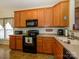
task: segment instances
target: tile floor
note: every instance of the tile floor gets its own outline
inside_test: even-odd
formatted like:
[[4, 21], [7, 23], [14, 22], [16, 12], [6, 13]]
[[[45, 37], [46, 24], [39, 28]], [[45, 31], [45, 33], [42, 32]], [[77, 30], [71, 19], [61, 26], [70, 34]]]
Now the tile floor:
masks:
[[20, 51], [13, 51], [9, 49], [8, 45], [0, 45], [0, 59], [53, 59], [55, 58], [51, 55], [41, 54], [34, 54], [28, 53], [24, 53]]

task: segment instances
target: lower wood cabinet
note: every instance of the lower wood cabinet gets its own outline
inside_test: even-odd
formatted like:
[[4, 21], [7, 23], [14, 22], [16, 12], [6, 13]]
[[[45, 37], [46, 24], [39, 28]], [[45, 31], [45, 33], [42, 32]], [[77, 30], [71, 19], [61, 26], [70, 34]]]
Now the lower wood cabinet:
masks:
[[16, 45], [15, 40], [15, 36], [10, 36], [9, 42], [9, 46], [11, 49], [15, 49], [15, 43]]
[[42, 53], [51, 54], [55, 56], [55, 59], [63, 59], [63, 46], [53, 37], [37, 37], [37, 51], [38, 53]]
[[38, 53], [42, 53], [53, 54], [53, 49], [54, 45], [53, 47], [54, 42], [52, 37], [38, 37], [37, 40], [37, 51]]
[[11, 46], [8, 46], [12, 49], [22, 50], [23, 49], [22, 44], [22, 36], [18, 36], [12, 35], [10, 36], [9, 45]]
[[56, 39], [55, 44], [55, 53], [54, 54], [56, 59], [63, 59], [63, 47]]

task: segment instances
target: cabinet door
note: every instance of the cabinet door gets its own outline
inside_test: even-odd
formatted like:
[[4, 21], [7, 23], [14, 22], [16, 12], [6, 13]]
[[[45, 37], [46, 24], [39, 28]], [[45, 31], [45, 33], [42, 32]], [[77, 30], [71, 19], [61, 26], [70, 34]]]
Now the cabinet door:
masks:
[[22, 40], [22, 36], [16, 36], [16, 49], [18, 49], [22, 50], [23, 46], [22, 47], [23, 43]]
[[59, 14], [59, 10], [60, 8], [58, 4], [52, 8], [54, 8], [54, 26], [60, 26], [60, 21]]
[[16, 11], [14, 14], [14, 27], [16, 28], [20, 27], [20, 11]]
[[37, 51], [38, 53], [42, 53], [43, 51], [43, 41], [41, 37], [38, 37], [37, 40]]
[[54, 7], [54, 26], [65, 26], [65, 27], [69, 25], [69, 2], [68, 1], [64, 1], [59, 3], [55, 6]]
[[15, 36], [10, 36], [9, 45], [10, 48], [12, 49], [16, 49], [16, 45], [15, 47], [16, 41]]
[[30, 11], [32, 11], [32, 19], [38, 19], [38, 9], [34, 9]]
[[55, 53], [56, 51], [55, 57], [56, 55], [56, 59], [63, 59], [63, 46], [57, 41], [56, 40], [56, 44], [55, 51], [56, 49]]
[[68, 26], [69, 24], [69, 2], [67, 1], [63, 2], [61, 4], [61, 10], [62, 14], [61, 21], [62, 19], [61, 23], [61, 26]]
[[38, 9], [38, 15], [37, 13], [38, 17], [38, 26], [41, 27], [45, 26], [45, 18], [44, 11], [45, 13], [44, 8], [41, 9]]
[[45, 26], [48, 27], [53, 26], [53, 22], [52, 24], [53, 20], [53, 12], [52, 8], [45, 8], [45, 12], [44, 13], [45, 17], [44, 21], [45, 19]]
[[27, 10], [25, 11], [21, 11], [21, 27], [26, 27], [26, 21], [28, 18], [28, 11]]
[[43, 51], [44, 53], [53, 54], [52, 43], [53, 45], [52, 38], [50, 37], [46, 37], [44, 38], [43, 39]]

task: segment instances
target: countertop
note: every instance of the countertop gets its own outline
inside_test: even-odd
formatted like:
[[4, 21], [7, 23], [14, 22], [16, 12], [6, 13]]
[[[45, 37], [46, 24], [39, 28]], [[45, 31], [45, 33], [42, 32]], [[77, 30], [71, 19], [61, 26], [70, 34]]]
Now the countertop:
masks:
[[[57, 41], [59, 41], [64, 47], [65, 48], [69, 51], [70, 51], [72, 55], [78, 59], [79, 59], [79, 45], [77, 45], [65, 43], [65, 41], [69, 40], [71, 40], [67, 38], [67, 37], [55, 35], [56, 34], [39, 34], [38, 37], [55, 37]], [[77, 41], [79, 41], [78, 39]]]

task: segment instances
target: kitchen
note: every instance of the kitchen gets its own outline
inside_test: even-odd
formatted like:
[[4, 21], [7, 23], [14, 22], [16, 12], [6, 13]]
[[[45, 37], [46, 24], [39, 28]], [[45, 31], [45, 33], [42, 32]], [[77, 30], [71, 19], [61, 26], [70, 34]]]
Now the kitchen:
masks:
[[[21, 8], [16, 9], [16, 7], [13, 11], [13, 9], [9, 10], [2, 10], [7, 13], [2, 14], [1, 16], [3, 19], [3, 16], [6, 17], [6, 15], [10, 17], [11, 16], [13, 15], [14, 16], [13, 21], [13, 29], [14, 33], [9, 35], [9, 40], [8, 45], [9, 43], [9, 49], [12, 54], [12, 51], [13, 53], [14, 51], [17, 56], [18, 51], [20, 54], [20, 52], [27, 56], [27, 57], [25, 59], [27, 58], [30, 59], [34, 58], [32, 56], [31, 58], [26, 55], [29, 55], [30, 52], [30, 56], [31, 55], [42, 54], [47, 56], [51, 55], [50, 57], [44, 59], [47, 59], [51, 58], [52, 59], [78, 59], [79, 53], [78, 48], [79, 50], [79, 40], [78, 40], [79, 38], [77, 33], [79, 32], [75, 31], [79, 29], [76, 28], [76, 24], [74, 27], [73, 24], [75, 23], [74, 19], [75, 19], [74, 15], [75, 1], [73, 0], [64, 0], [56, 1], [56, 0], [52, 2], [55, 2], [49, 5], [51, 6], [47, 5], [49, 6], [39, 7], [39, 6], [35, 8], [30, 7], [30, 6], [24, 9], [23, 8], [19, 9]], [[19, 57], [16, 56], [17, 59], [22, 56], [21, 54]], [[35, 57], [37, 59], [39, 59], [40, 57], [39, 58]], [[42, 56], [41, 59], [43, 59], [45, 58], [43, 58]], [[12, 11], [13, 13], [13, 14], [11, 13]], [[31, 3], [33, 2], [32, 0]], [[42, 3], [44, 2], [43, 0]], [[48, 1], [51, 2], [53, 1]], [[78, 26], [78, 21], [77, 24]], [[38, 5], [37, 3], [36, 5]], [[22, 5], [21, 7], [23, 7]], [[37, 55], [39, 56], [41, 55]], [[11, 59], [10, 57], [9, 59]], [[10, 14], [7, 14], [8, 13]], [[5, 21], [4, 22], [5, 24]]]

